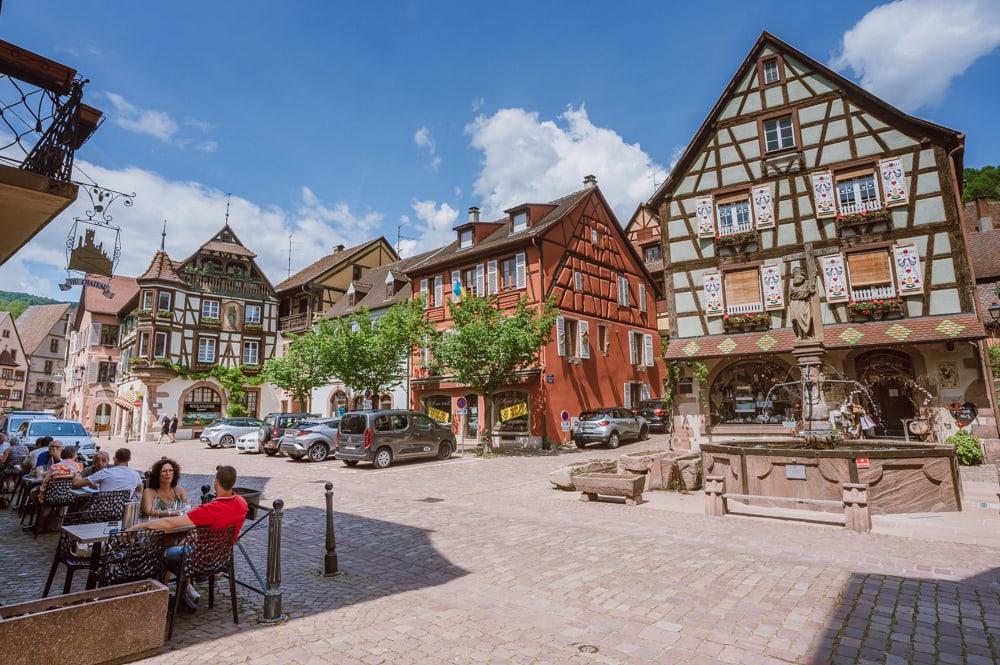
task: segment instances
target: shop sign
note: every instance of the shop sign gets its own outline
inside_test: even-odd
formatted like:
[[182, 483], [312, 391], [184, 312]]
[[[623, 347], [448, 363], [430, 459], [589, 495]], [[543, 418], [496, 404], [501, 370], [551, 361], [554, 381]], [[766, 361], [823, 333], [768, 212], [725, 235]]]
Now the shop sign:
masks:
[[502, 409], [500, 413], [501, 421], [506, 421], [527, 415], [528, 411], [528, 406], [526, 402], [522, 402]]
[[855, 460], [857, 469], [870, 469], [870, 459], [867, 457], [860, 457]]
[[449, 413], [432, 407], [427, 407], [427, 415], [433, 419], [439, 422], [446, 423], [450, 422], [451, 418]]

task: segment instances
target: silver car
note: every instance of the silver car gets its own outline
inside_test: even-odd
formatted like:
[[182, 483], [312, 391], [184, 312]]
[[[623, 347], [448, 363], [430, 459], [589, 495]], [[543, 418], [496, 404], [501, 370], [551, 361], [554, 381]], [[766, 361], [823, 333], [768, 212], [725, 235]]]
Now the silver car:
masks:
[[41, 419], [22, 422], [17, 433], [18, 439], [30, 449], [34, 448], [38, 438], [49, 436], [56, 440], [62, 441], [65, 447], [77, 447], [77, 458], [85, 464], [89, 464], [98, 449], [93, 439], [80, 422], [73, 420], [51, 419]]
[[226, 448], [235, 446], [238, 438], [245, 434], [256, 431], [263, 426], [263, 422], [254, 418], [238, 417], [217, 420], [208, 425], [202, 433], [200, 439], [213, 448], [221, 447]]
[[336, 439], [340, 418], [336, 418], [310, 419], [304, 420], [292, 427], [285, 429], [279, 446], [280, 452], [287, 454], [292, 460], [299, 460], [306, 456], [312, 462], [322, 462], [336, 449]]
[[580, 449], [591, 443], [605, 443], [611, 448], [617, 448], [623, 440], [644, 440], [648, 438], [649, 427], [645, 419], [624, 408], [618, 407], [610, 407], [590, 410], [582, 412], [579, 417], [579, 423], [572, 433], [572, 439]]

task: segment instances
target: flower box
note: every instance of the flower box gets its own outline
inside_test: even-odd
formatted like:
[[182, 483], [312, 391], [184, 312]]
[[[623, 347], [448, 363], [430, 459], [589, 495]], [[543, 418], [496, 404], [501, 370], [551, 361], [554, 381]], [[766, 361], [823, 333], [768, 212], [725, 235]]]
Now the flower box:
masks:
[[723, 320], [723, 324], [724, 330], [728, 333], [748, 332], [766, 330], [770, 329], [770, 316], [766, 313], [747, 313], [745, 314], [724, 315]]
[[727, 249], [742, 250], [749, 244], [757, 242], [757, 235], [756, 231], [746, 231], [728, 235], [719, 235], [715, 236], [715, 244], [718, 249]]
[[201, 325], [205, 327], [220, 327], [221, 323], [220, 318], [201, 317]]
[[153, 309], [136, 309], [133, 313], [136, 318], [141, 319], [151, 319], [153, 316]]
[[892, 298], [888, 299], [879, 299], [867, 301], [850, 301], [847, 306], [848, 314], [851, 320], [880, 320], [897, 317], [902, 315], [902, 301], [898, 298]]
[[246, 322], [243, 326], [244, 331], [258, 331], [262, 330], [262, 324], [254, 322]]
[[595, 501], [599, 495], [621, 497], [625, 498], [626, 505], [634, 506], [642, 502], [642, 495], [646, 479], [644, 475], [605, 473], [584, 473], [574, 477], [574, 485], [577, 491], [581, 492], [581, 499], [585, 501]]
[[835, 219], [838, 230], [847, 228], [856, 229], [863, 233], [869, 231], [871, 226], [877, 223], [885, 223], [887, 224], [891, 222], [891, 212], [887, 209], [883, 209], [868, 211], [862, 211], [858, 213], [843, 215], [838, 214]]
[[172, 310], [158, 310], [156, 314], [158, 318], [167, 319], [173, 319], [173, 314]]

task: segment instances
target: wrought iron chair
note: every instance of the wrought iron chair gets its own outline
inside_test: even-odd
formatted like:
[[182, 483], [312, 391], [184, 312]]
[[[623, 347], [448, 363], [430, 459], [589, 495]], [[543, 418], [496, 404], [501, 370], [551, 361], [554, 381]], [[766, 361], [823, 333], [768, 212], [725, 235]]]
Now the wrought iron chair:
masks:
[[215, 574], [225, 573], [229, 579], [232, 614], [234, 623], [239, 624], [234, 565], [235, 527], [216, 529], [199, 526], [184, 543], [191, 548], [184, 558], [177, 581], [173, 604], [170, 615], [167, 639], [171, 639], [176, 613], [186, 587], [194, 579], [207, 576], [209, 587], [209, 608], [214, 608]]
[[21, 466], [24, 456], [9, 459], [4, 467], [0, 472], [0, 508], [4, 508], [12, 504], [15, 495], [20, 485], [20, 480], [23, 474]]
[[163, 532], [151, 530], [112, 533], [102, 549], [96, 565], [96, 574], [97, 586], [103, 586], [147, 579], [163, 579], [163, 564], [164, 536]]
[[32, 528], [35, 539], [45, 523], [46, 510], [53, 511], [63, 511], [75, 502], [76, 496], [71, 492], [73, 480], [70, 476], [63, 478], [51, 478], [46, 485], [43, 499], [34, 503], [29, 509], [32, 513], [33, 524]]
[[62, 594], [68, 594], [71, 588], [73, 575], [76, 570], [87, 569], [91, 566], [91, 558], [87, 556], [78, 556], [75, 552], [77, 541], [67, 533], [60, 533], [60, 537], [46, 583], [43, 592], [43, 597], [47, 597], [60, 563], [66, 567], [66, 575]]
[[125, 505], [133, 495], [132, 490], [121, 490], [119, 491], [97, 492], [92, 495], [89, 502], [81, 512], [67, 513], [63, 520], [63, 525], [68, 525], [121, 520]]

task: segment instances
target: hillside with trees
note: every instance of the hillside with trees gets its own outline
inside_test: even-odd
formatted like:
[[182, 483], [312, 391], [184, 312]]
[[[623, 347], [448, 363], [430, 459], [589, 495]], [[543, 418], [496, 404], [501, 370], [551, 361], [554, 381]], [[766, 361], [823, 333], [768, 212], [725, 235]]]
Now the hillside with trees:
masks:
[[963, 198], [964, 202], [970, 202], [978, 198], [1000, 200], [1000, 166], [985, 166], [981, 168], [965, 168], [963, 174], [964, 181]]
[[16, 319], [28, 306], [39, 304], [53, 304], [71, 301], [61, 301], [20, 292], [16, 292], [0, 291], [0, 311], [7, 311], [11, 313], [12, 317]]

